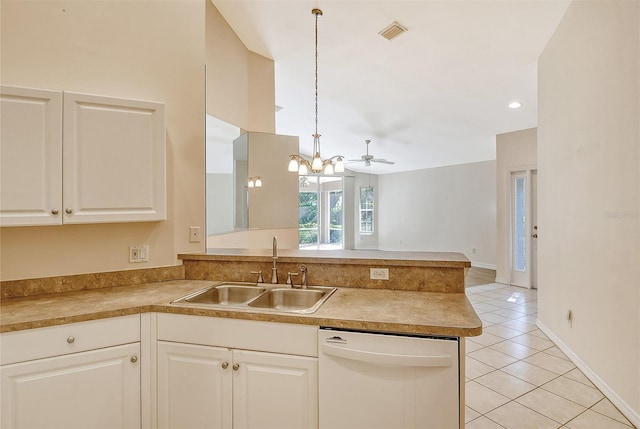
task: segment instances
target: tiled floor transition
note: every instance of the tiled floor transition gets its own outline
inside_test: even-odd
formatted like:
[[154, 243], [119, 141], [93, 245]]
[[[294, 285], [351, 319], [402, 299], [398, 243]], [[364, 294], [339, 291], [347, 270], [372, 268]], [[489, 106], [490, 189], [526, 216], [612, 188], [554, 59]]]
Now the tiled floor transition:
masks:
[[537, 291], [494, 283], [466, 288], [468, 298], [483, 322], [483, 335], [466, 339], [466, 429], [627, 429], [634, 427], [615, 407], [535, 324], [537, 309]]

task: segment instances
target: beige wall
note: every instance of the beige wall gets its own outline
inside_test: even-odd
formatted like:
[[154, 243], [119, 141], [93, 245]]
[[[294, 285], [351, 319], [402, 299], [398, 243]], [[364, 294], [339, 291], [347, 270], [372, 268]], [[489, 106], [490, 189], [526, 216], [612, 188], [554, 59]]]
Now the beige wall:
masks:
[[[275, 73], [273, 60], [263, 57], [248, 50], [210, 0], [206, 0], [206, 19], [207, 113], [244, 130], [267, 133], [275, 133]], [[271, 240], [266, 237], [279, 236], [279, 245], [283, 248], [297, 248], [297, 228], [295, 232], [275, 230], [258, 230], [240, 231], [209, 238], [207, 247], [259, 247], [270, 248]]]
[[[538, 170], [539, 174], [539, 324], [579, 365], [606, 394], [636, 425], [640, 424], [640, 147], [639, 138], [640, 98], [639, 37], [640, 3], [636, 1], [573, 1], [539, 60]], [[573, 311], [573, 323], [569, 324], [565, 318], [567, 308]]]
[[537, 129], [529, 129], [496, 135], [496, 201], [497, 205], [496, 222], [496, 281], [508, 284], [510, 280], [510, 202], [511, 189], [510, 182], [512, 172], [536, 168], [537, 148]]
[[207, 113], [244, 130], [271, 133], [275, 133], [275, 76], [273, 60], [263, 57], [248, 50], [210, 0], [206, 0], [206, 53], [207, 75]]
[[[2, 228], [0, 232], [0, 275], [3, 280], [144, 268], [179, 264], [176, 253], [202, 251], [205, 242], [192, 244], [188, 240], [190, 226], [204, 226], [204, 2], [200, 0], [155, 2], [139, 1], [116, 2], [106, 1], [23, 1], [1, 0], [1, 84], [81, 92], [120, 97], [166, 102], [167, 194], [168, 221], [141, 223]], [[127, 247], [138, 244], [150, 244], [150, 259], [148, 263], [129, 264]]]
[[378, 176], [378, 245], [381, 250], [439, 251], [462, 252], [475, 266], [495, 268], [496, 234], [496, 161], [491, 161], [479, 162]]
[[[273, 61], [248, 51], [209, 0], [176, 0], [160, 2], [136, 1], [119, 2], [101, 1], [35, 1], [1, 0], [1, 84], [63, 90], [166, 102], [167, 198], [168, 220], [164, 222], [5, 228], [0, 229], [0, 279], [5, 280], [156, 267], [179, 264], [177, 253], [203, 251], [206, 243], [189, 243], [189, 226], [200, 226], [205, 231], [204, 115], [205, 111], [205, 62], [207, 66], [207, 107], [212, 115], [245, 129], [266, 132], [275, 132]], [[128, 263], [128, 246], [150, 244], [150, 262], [134, 264]]]

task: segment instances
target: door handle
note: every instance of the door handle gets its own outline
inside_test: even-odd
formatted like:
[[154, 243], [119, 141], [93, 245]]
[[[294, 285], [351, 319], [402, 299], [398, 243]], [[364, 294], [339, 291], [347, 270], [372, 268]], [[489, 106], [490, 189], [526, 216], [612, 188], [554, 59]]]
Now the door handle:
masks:
[[324, 354], [350, 360], [358, 361], [380, 366], [403, 367], [447, 367], [452, 365], [453, 359], [451, 355], [408, 355], [379, 353], [370, 351], [347, 348], [324, 343], [321, 348]]

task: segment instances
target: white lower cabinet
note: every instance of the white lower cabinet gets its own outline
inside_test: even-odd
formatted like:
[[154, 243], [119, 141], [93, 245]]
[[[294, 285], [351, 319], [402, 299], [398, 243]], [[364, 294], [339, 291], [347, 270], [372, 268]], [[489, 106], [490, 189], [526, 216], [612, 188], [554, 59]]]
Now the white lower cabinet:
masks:
[[[0, 427], [16, 429], [27, 428], [62, 428], [66, 429], [83, 428], [141, 428], [139, 315], [110, 320], [89, 322], [3, 334], [0, 338], [3, 350], [3, 364], [0, 368], [1, 393], [0, 398], [1, 419]], [[107, 344], [137, 340], [137, 342], [106, 347]], [[123, 326], [128, 328], [126, 332], [115, 331]], [[41, 357], [47, 353], [52, 357]]]
[[230, 362], [232, 358], [230, 350], [217, 347], [165, 342], [159, 341], [157, 345], [158, 427], [163, 428], [230, 428], [232, 420], [232, 386]]
[[279, 428], [301, 429], [317, 428], [317, 358], [284, 355], [240, 350], [233, 350], [233, 368], [238, 368], [233, 377], [233, 428], [238, 429]]
[[[317, 328], [310, 326], [177, 315], [158, 314], [157, 365], [157, 405], [158, 427], [162, 428], [311, 429], [318, 428], [317, 373], [317, 346], [311, 346], [311, 340], [317, 339]], [[285, 353], [278, 353], [279, 343], [289, 343]], [[189, 337], [191, 343], [176, 342], [181, 338]], [[226, 342], [220, 343], [222, 337], [226, 337]]]

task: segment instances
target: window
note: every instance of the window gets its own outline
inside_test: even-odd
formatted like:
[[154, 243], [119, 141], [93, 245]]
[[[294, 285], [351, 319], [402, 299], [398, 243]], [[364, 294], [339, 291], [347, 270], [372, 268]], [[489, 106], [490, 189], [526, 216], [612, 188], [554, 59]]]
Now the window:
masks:
[[513, 221], [514, 225], [514, 258], [515, 260], [513, 266], [514, 270], [522, 272], [526, 271], [526, 200], [525, 177], [515, 177], [514, 188], [514, 217]]
[[374, 234], [374, 196], [373, 187], [369, 186], [360, 188], [360, 226], [359, 230], [361, 234]]
[[300, 246], [309, 245], [311, 244], [316, 245], [318, 241], [318, 195], [316, 191], [309, 192], [305, 191], [299, 191], [299, 242]]
[[343, 216], [342, 211], [342, 189], [337, 191], [329, 191], [329, 244], [337, 244], [341, 245], [343, 228], [342, 221]]
[[338, 250], [343, 248], [343, 178], [339, 176], [299, 176], [299, 249]]

